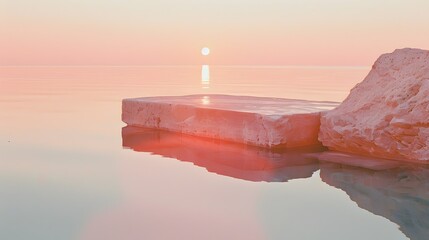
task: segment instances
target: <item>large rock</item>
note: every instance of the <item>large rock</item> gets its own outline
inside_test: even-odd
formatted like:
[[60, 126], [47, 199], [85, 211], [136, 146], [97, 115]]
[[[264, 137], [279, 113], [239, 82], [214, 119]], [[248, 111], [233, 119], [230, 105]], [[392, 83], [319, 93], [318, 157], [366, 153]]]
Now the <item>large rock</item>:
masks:
[[319, 140], [326, 146], [332, 150], [348, 152], [377, 157], [402, 160], [429, 160], [429, 51], [414, 49], [401, 49], [389, 54], [382, 55], [374, 64], [369, 74], [364, 81], [353, 88], [346, 100], [335, 109], [322, 114]]
[[122, 120], [129, 125], [166, 130], [197, 136], [243, 143], [256, 146], [271, 148], [288, 147], [299, 147], [315, 145], [319, 145], [318, 136], [320, 124], [320, 112], [332, 109], [339, 104], [331, 102], [321, 102], [287, 99], [223, 95], [192, 95], [188, 96], [171, 96], [124, 99], [122, 106]]

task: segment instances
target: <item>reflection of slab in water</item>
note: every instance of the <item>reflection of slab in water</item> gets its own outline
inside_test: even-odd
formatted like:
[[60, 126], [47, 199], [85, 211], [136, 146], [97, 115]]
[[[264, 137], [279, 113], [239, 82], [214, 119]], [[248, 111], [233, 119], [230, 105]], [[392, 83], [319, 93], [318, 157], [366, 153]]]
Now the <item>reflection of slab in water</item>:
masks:
[[311, 148], [291, 150], [282, 150], [272, 151], [265, 149], [234, 143], [191, 136], [159, 130], [127, 126], [122, 129], [123, 147], [132, 149], [139, 152], [147, 152], [192, 163], [205, 168], [209, 171], [217, 174], [245, 180], [254, 181], [281, 182], [293, 179], [311, 177], [314, 172], [318, 170], [318, 163], [316, 159], [307, 156], [306, 153], [320, 151], [320, 148]]
[[382, 216], [399, 225], [402, 232], [412, 240], [424, 240], [428, 239], [429, 233], [429, 169], [424, 166], [401, 165], [396, 168], [381, 171], [377, 171], [331, 163], [320, 163], [320, 174], [323, 181], [332, 186], [345, 191], [358, 206], [375, 214]]

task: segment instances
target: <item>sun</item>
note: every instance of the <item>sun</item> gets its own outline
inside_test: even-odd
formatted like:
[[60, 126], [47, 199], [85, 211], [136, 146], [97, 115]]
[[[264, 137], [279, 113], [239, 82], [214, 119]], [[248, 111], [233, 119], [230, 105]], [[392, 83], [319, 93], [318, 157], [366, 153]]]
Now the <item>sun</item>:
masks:
[[201, 54], [204, 56], [208, 56], [210, 53], [210, 49], [208, 47], [204, 47], [203, 49], [202, 47]]

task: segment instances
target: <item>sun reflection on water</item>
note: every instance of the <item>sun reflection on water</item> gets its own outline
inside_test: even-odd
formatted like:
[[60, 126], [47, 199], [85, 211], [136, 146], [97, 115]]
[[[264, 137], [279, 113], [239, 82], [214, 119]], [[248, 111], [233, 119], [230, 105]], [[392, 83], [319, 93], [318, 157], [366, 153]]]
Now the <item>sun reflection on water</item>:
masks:
[[202, 79], [201, 77], [202, 88], [206, 88], [205, 89], [209, 88], [210, 82], [210, 74], [209, 65], [203, 65], [202, 68]]
[[209, 105], [210, 103], [210, 97], [208, 96], [203, 96], [202, 100], [202, 104], [205, 105]]

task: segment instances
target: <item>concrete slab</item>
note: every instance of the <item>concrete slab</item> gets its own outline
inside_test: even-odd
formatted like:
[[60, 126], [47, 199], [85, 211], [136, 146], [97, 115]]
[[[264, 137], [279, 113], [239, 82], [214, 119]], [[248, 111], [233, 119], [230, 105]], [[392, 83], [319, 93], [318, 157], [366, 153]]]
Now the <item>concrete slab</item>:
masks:
[[122, 120], [129, 125], [150, 128], [160, 129], [197, 136], [229, 141], [269, 148], [285, 147], [289, 148], [316, 145], [320, 144], [318, 137], [320, 122], [320, 112], [332, 109], [339, 103], [273, 98], [242, 96], [220, 95], [190, 95], [188, 96], [170, 96], [124, 99], [122, 103]]

